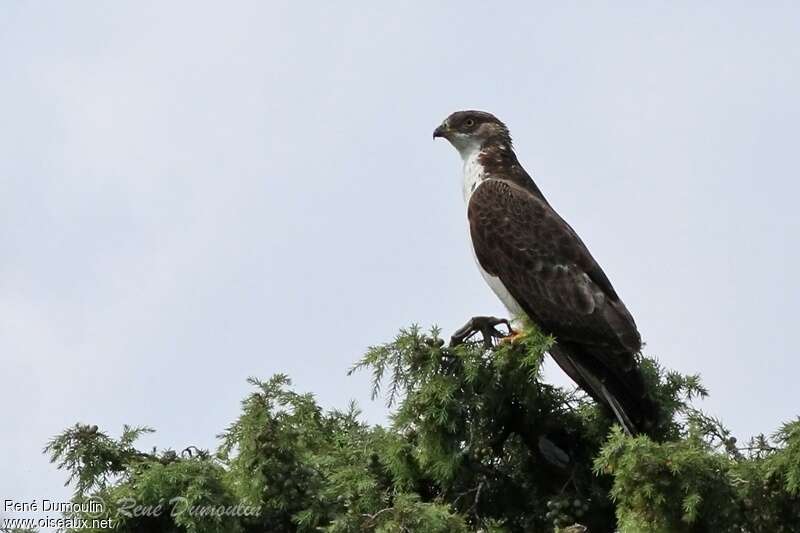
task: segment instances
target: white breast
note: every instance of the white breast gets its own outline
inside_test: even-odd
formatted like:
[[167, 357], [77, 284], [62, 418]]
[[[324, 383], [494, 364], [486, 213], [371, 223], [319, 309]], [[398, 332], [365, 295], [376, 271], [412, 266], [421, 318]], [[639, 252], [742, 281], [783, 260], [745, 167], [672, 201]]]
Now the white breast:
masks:
[[500, 278], [492, 275], [485, 271], [478, 261], [476, 256], [476, 263], [483, 277], [489, 286], [507, 309], [512, 319], [525, 316], [524, 311], [516, 300], [506, 288]]
[[[479, 161], [480, 149], [473, 150], [465, 150], [462, 155], [464, 161], [463, 176], [463, 191], [465, 203], [468, 205], [472, 194], [480, 184], [487, 176], [483, 166]], [[504, 285], [499, 278], [490, 274], [482, 268], [474, 253], [473, 247], [473, 255], [477, 265], [483, 277], [489, 286], [508, 310], [512, 319], [516, 317], [524, 316], [524, 312], [521, 307]]]
[[486, 177], [483, 165], [479, 161], [480, 150], [476, 149], [462, 155], [464, 163], [463, 172], [463, 191], [465, 203], [468, 203], [471, 196], [477, 187]]

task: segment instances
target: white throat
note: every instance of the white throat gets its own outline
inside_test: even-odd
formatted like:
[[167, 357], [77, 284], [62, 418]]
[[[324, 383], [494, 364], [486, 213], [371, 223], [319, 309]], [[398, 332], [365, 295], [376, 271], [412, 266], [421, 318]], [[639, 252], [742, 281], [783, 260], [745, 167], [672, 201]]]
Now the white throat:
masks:
[[479, 159], [481, 152], [479, 145], [471, 145], [459, 151], [463, 160], [463, 191], [465, 203], [468, 204], [471, 196], [480, 183], [486, 178], [486, 174], [484, 168]]

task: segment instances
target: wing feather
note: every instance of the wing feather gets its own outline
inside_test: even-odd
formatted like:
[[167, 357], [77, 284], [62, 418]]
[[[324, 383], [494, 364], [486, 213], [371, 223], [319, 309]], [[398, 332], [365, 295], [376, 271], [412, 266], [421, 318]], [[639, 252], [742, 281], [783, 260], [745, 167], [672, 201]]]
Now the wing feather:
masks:
[[617, 352], [639, 352], [641, 341], [635, 323], [604, 273], [575, 232], [549, 205], [544, 199], [513, 183], [502, 179], [488, 179], [481, 183], [471, 196], [468, 211], [471, 235], [477, 258], [484, 270], [499, 278], [525, 311], [540, 327], [560, 339]]

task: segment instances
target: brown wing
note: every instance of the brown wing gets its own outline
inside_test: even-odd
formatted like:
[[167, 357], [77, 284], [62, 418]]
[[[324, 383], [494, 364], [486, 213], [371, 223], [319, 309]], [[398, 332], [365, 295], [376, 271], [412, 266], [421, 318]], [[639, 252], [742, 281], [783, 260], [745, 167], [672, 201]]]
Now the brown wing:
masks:
[[641, 342], [635, 323], [606, 276], [572, 228], [542, 199], [513, 183], [497, 179], [490, 179], [483, 182], [471, 196], [468, 211], [472, 241], [478, 261], [487, 272], [498, 277], [534, 322], [561, 341], [567, 341], [612, 352], [639, 352]]

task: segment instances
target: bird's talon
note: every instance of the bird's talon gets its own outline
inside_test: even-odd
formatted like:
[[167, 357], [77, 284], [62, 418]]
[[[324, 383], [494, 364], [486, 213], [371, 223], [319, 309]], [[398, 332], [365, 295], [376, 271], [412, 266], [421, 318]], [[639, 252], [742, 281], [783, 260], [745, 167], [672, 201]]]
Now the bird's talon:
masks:
[[[452, 347], [462, 344], [473, 337], [478, 333], [482, 334], [484, 347], [488, 349], [494, 346], [494, 339], [503, 339], [514, 333], [508, 320], [500, 318], [488, 316], [478, 316], [472, 318], [452, 335], [450, 345]], [[506, 326], [509, 332], [507, 335], [496, 327], [502, 324]]]

